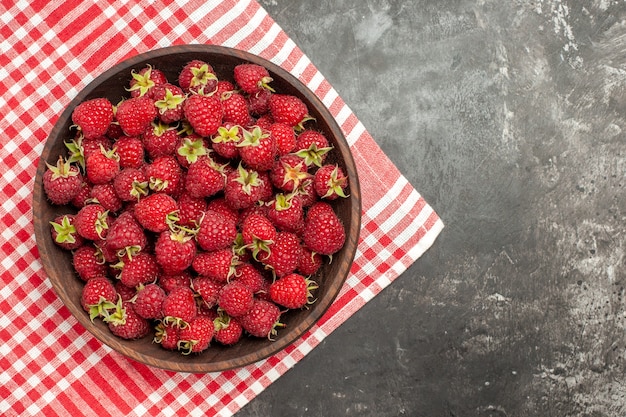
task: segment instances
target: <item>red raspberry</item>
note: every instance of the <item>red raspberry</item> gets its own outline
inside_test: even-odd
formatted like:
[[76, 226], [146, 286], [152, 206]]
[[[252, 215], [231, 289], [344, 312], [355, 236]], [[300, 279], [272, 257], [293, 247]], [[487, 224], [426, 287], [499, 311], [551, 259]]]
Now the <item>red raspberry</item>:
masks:
[[210, 318], [202, 316], [197, 316], [186, 326], [180, 330], [179, 337], [178, 348], [185, 354], [202, 352], [208, 348], [214, 335], [214, 323]]
[[114, 117], [112, 104], [107, 98], [96, 98], [82, 102], [72, 111], [72, 121], [78, 128], [86, 138], [91, 138], [101, 136], [105, 134]]
[[269, 290], [269, 294], [272, 301], [289, 309], [297, 309], [302, 308], [313, 302], [311, 291], [318, 288], [317, 284], [301, 275], [296, 273], [290, 273], [280, 278], [271, 284]]
[[136, 294], [135, 305], [135, 311], [142, 317], [146, 319], [160, 319], [163, 317], [162, 306], [164, 300], [166, 296], [165, 292], [158, 284], [151, 283], [144, 286], [140, 286]]
[[58, 205], [64, 205], [69, 203], [78, 195], [82, 188], [83, 178], [78, 167], [65, 160], [60, 156], [55, 167], [47, 163], [47, 169], [44, 174], [42, 179], [45, 193], [51, 203]]
[[302, 125], [306, 120], [310, 118], [306, 104], [296, 96], [284, 94], [273, 94], [269, 99], [269, 110], [275, 122], [285, 123], [290, 126], [295, 126]]
[[176, 200], [170, 195], [162, 193], [155, 193], [141, 199], [137, 202], [134, 208], [135, 217], [140, 224], [146, 229], [150, 231], [159, 233], [168, 229], [170, 224], [176, 220], [176, 212], [178, 208]]
[[77, 233], [86, 239], [94, 241], [105, 239], [111, 220], [108, 212], [102, 205], [94, 203], [95, 204], [89, 204], [80, 209], [75, 216], [74, 223]]
[[207, 210], [201, 220], [200, 226], [196, 235], [196, 239], [200, 247], [206, 251], [211, 251], [228, 248], [234, 243], [237, 235], [237, 230], [236, 225], [233, 221], [221, 214], [211, 210]]
[[143, 134], [150, 126], [152, 122], [157, 116], [157, 112], [153, 100], [146, 96], [140, 96], [138, 97], [132, 97], [124, 100], [117, 106], [116, 117], [122, 129], [127, 136], [137, 136]]
[[254, 299], [253, 293], [251, 289], [238, 281], [233, 281], [226, 284], [220, 291], [217, 302], [218, 306], [231, 317], [236, 317], [247, 313], [252, 306]]
[[180, 327], [186, 327], [197, 316], [197, 309], [193, 291], [188, 287], [177, 287], [170, 292], [163, 301], [162, 308], [162, 314], [166, 323], [176, 323]]
[[276, 328], [284, 326], [283, 324], [279, 322], [281, 312], [277, 305], [272, 302], [264, 300], [256, 299], [248, 312], [239, 318], [239, 321], [245, 331], [246, 330], [251, 336], [260, 337], [271, 339], [276, 333]]

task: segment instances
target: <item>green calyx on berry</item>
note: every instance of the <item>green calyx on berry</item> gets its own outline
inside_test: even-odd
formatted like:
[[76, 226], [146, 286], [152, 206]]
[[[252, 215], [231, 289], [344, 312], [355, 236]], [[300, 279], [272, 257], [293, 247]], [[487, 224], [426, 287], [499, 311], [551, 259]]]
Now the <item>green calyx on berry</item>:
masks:
[[200, 340], [192, 339], [190, 340], [179, 340], [177, 344], [178, 349], [182, 355], [190, 355], [193, 351], [194, 346], [198, 344]]
[[294, 126], [294, 131], [297, 132], [301, 132], [305, 130], [307, 128], [304, 126], [306, 122], [310, 121], [314, 121], [316, 120], [313, 116], [306, 114], [303, 118], [298, 124]]
[[183, 120], [179, 127], [179, 135], [186, 136], [188, 136], [194, 133], [193, 127], [191, 125], [187, 120]]
[[79, 173], [79, 171], [75, 169], [72, 169], [72, 165], [69, 159], [67, 161], [60, 155], [55, 166], [48, 163], [46, 163], [47, 167], [52, 173], [52, 180], [55, 180], [59, 178], [67, 178], [73, 176], [77, 176]]
[[258, 174], [255, 170], [247, 170], [239, 163], [238, 170], [238, 176], [234, 179], [237, 183], [241, 184], [241, 188], [244, 193], [250, 195], [252, 191], [252, 187], [257, 187], [261, 185], [261, 180]]
[[127, 317], [126, 310], [123, 306], [123, 301], [120, 295], [116, 304], [114, 304], [109, 301], [107, 305], [110, 308], [105, 309], [103, 320], [104, 322], [112, 324], [116, 326], [122, 325], [126, 324], [126, 319]]
[[84, 150], [82, 144], [82, 136], [80, 136], [75, 139], [69, 142], [64, 142], [66, 147], [69, 151], [69, 155], [68, 162], [72, 163], [77, 162], [84, 173], [85, 169], [85, 163]]
[[89, 305], [88, 307], [90, 320], [93, 322], [95, 318], [99, 317], [103, 317], [105, 321], [111, 316], [110, 312], [115, 311], [117, 307], [116, 304], [106, 299], [101, 295], [97, 304]]
[[204, 64], [198, 67], [192, 67], [191, 70], [193, 76], [191, 80], [190, 87], [205, 86], [208, 82], [212, 80], [217, 81], [216, 75], [212, 73], [209, 69], [208, 64]]
[[274, 80], [269, 76], [267, 76], [262, 78], [258, 81], [257, 85], [260, 89], [264, 89], [268, 90], [272, 92], [276, 92], [275, 91], [269, 84]]
[[162, 191], [168, 188], [169, 184], [169, 182], [170, 181], [155, 177], [150, 177], [149, 182], [149, 188], [157, 192]]
[[316, 143], [312, 143], [307, 149], [303, 149], [296, 152], [296, 156], [297, 155], [305, 160], [304, 161], [307, 166], [315, 165], [321, 168], [323, 160], [323, 156], [332, 150], [333, 148], [332, 146], [320, 148], [318, 148]]
[[184, 138], [182, 143], [177, 150], [178, 155], [184, 157], [189, 164], [196, 162], [201, 156], [205, 156], [210, 153], [204, 145], [204, 141], [200, 138], [193, 140], [188, 138]]
[[219, 127], [217, 133], [211, 140], [214, 143], [220, 143], [239, 142], [239, 126], [235, 125], [227, 129], [224, 125]]
[[302, 159], [304, 160], [293, 166], [286, 162], [282, 162], [283, 167], [284, 171], [283, 185], [285, 185], [291, 181], [293, 182], [293, 188], [295, 189], [299, 187], [302, 181], [310, 177], [306, 167], [307, 167], [306, 159]]
[[105, 210], [98, 215], [94, 223], [94, 228], [98, 236], [102, 239], [103, 237], [103, 232], [109, 228], [108, 218], [109, 216], [109, 211]]
[[184, 102], [186, 96], [178, 94], [173, 94], [169, 88], [165, 88], [165, 95], [163, 99], [157, 100], [155, 102], [155, 106], [158, 110], [160, 114], [163, 114], [165, 111], [175, 109]]
[[[289, 209], [292, 205], [292, 201], [294, 197], [298, 193], [294, 192], [287, 195], [283, 193], [277, 193], [275, 197], [274, 204], [275, 210], [279, 211], [283, 211]], [[267, 203], [271, 205], [271, 202]]]
[[177, 317], [169, 316], [165, 316], [163, 320], [164, 325], [172, 325], [180, 329], [182, 329], [187, 328], [190, 324], [186, 321], [181, 318]]
[[243, 129], [243, 140], [236, 145], [238, 147], [259, 146], [262, 139], [269, 137], [269, 133], [262, 130], [259, 126], [255, 126], [251, 131]]
[[149, 185], [148, 181], [142, 181], [134, 180], [131, 185], [130, 195], [138, 200], [143, 196], [147, 196], [149, 192]]
[[235, 240], [232, 246], [233, 253], [237, 256], [242, 256], [246, 253], [247, 247], [243, 241], [243, 236], [241, 232], [238, 232], [236, 236]]
[[158, 122], [153, 122], [151, 123], [153, 130], [154, 135], [158, 137], [159, 137], [166, 133], [167, 131], [172, 130], [176, 130], [176, 126], [172, 126], [168, 124], [166, 124], [161, 121], [156, 121]]
[[343, 198], [348, 198], [344, 191], [344, 187], [346, 186], [347, 178], [344, 176], [339, 177], [339, 170], [338, 166], [334, 166], [336, 167], [331, 171], [330, 177], [327, 182], [328, 190], [322, 198], [326, 198], [335, 194]]
[[137, 73], [133, 68], [131, 71], [131, 75], [134, 81], [136, 81], [132, 87], [125, 89], [129, 92], [139, 90], [139, 95], [142, 96], [146, 94], [148, 90], [155, 86], [154, 82], [151, 78], [152, 66], [148, 64], [147, 66], [147, 70], [142, 73]]
[[305, 280], [307, 291], [307, 306], [313, 304], [318, 299], [314, 298], [313, 299], [312, 291], [318, 289], [319, 285], [314, 281], [308, 278], [305, 278]]
[[75, 237], [76, 233], [76, 228], [71, 222], [68, 216], [63, 216], [61, 223], [50, 221], [50, 224], [54, 229], [57, 234], [55, 238], [57, 243], [66, 243], [71, 244], [77, 242]]

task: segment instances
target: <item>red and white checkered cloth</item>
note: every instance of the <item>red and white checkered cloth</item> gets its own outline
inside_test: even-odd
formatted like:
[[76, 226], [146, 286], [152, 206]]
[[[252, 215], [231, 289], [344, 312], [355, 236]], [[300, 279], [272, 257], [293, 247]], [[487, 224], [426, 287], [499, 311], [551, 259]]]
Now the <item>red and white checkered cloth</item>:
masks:
[[[396, 278], [429, 248], [444, 226], [439, 217], [393, 165], [320, 72], [255, 0], [197, 1], [176, 0], [165, 5], [157, 1], [73, 1], [21, 0], [16, 2], [2, 1], [0, 18], [0, 119], [2, 172], [0, 205], [0, 416], [71, 416], [107, 414], [131, 416], [138, 415], [231, 416], [298, 362], [337, 327]], [[34, 238], [31, 209], [33, 181], [42, 147], [59, 114], [82, 87], [102, 72], [129, 56], [155, 48], [187, 43], [211, 43], [240, 48], [265, 57], [294, 74], [322, 99], [347, 135], [358, 168], [363, 200], [362, 236], [350, 276], [337, 299], [323, 319], [302, 338], [277, 355], [247, 367], [225, 372], [202, 375], [170, 372], [146, 366], [119, 355], [90, 335], [70, 314], [55, 293], [40, 262]], [[369, 164], [376, 160], [376, 170]]]

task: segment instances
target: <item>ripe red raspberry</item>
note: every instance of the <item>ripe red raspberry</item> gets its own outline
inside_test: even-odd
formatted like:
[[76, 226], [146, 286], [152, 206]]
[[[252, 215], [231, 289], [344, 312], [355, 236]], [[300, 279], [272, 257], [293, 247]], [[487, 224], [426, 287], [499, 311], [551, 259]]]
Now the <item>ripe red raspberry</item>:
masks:
[[310, 118], [306, 104], [296, 96], [284, 94], [273, 94], [269, 100], [269, 110], [275, 122], [284, 123], [292, 127], [301, 125]]
[[280, 278], [271, 284], [269, 290], [269, 294], [272, 301], [284, 307], [291, 309], [297, 309], [302, 308], [313, 302], [311, 291], [318, 288], [317, 284], [301, 275], [296, 273], [290, 273]]
[[277, 152], [275, 139], [270, 132], [259, 127], [255, 126], [252, 130], [243, 130], [243, 139], [237, 145], [242, 160], [247, 167], [259, 171], [267, 171], [272, 168]]
[[198, 92], [209, 93], [216, 89], [218, 79], [212, 66], [206, 62], [196, 59], [185, 64], [178, 76], [178, 85], [186, 92]]
[[237, 235], [237, 230], [236, 225], [233, 221], [221, 214], [211, 210], [207, 210], [201, 220], [199, 228], [196, 237], [198, 244], [204, 251], [211, 251], [228, 248], [234, 243]]
[[180, 330], [176, 324], [172, 323], [165, 323], [160, 320], [156, 326], [154, 341], [155, 343], [159, 343], [164, 349], [171, 350], [178, 350], [178, 342], [180, 339]]
[[168, 124], [178, 122], [183, 117], [183, 105], [185, 98], [185, 93], [180, 87], [170, 83], [165, 83], [154, 87], [149, 94], [154, 101], [154, 104], [158, 111], [158, 117], [161, 122]]
[[180, 191], [180, 188], [183, 183], [182, 174], [182, 169], [175, 157], [171, 156], [163, 156], [155, 159], [144, 167], [144, 173], [148, 179], [150, 189], [157, 192], [162, 192], [168, 194], [173, 195]]
[[132, 78], [129, 84], [129, 90], [132, 97], [142, 96], [147, 94], [156, 86], [167, 83], [167, 77], [161, 70], [154, 68], [150, 65], [148, 65], [139, 71], [131, 70], [131, 74]]
[[225, 183], [225, 177], [220, 168], [210, 157], [202, 157], [195, 162], [189, 165], [185, 182], [185, 190], [191, 196], [197, 198], [204, 198], [213, 196], [224, 189]]
[[144, 286], [140, 286], [136, 293], [135, 306], [135, 311], [142, 317], [146, 319], [160, 319], [163, 317], [162, 306], [164, 300], [166, 296], [165, 292], [158, 284], [150, 283]]
[[333, 211], [331, 206], [324, 202], [318, 202], [310, 208], [305, 219], [304, 231], [302, 237], [304, 244], [312, 250], [323, 255], [332, 255], [343, 247], [346, 238], [345, 231], [340, 219]]
[[134, 207], [135, 216], [138, 222], [147, 230], [158, 233], [165, 231], [169, 228], [169, 224], [176, 220], [176, 211], [178, 207], [176, 200], [170, 195], [162, 193], [156, 193], [140, 199]]
[[159, 277], [158, 284], [164, 289], [166, 293], [170, 293], [174, 288], [181, 287], [190, 287], [192, 282], [191, 274], [187, 271], [181, 271], [183, 272], [172, 274], [164, 274]]
[[235, 280], [225, 285], [220, 291], [217, 302], [218, 306], [231, 317], [237, 317], [247, 313], [252, 306], [254, 299], [253, 293], [250, 288]]
[[114, 145], [119, 158], [120, 168], [140, 168], [144, 163], [144, 147], [142, 141], [137, 137], [122, 136], [116, 141]]
[[276, 277], [281, 277], [295, 271], [298, 265], [299, 259], [301, 255], [301, 250], [300, 241], [297, 235], [289, 232], [278, 232], [273, 243], [268, 246], [269, 253], [264, 253], [259, 256], [259, 260], [268, 268], [270, 268]]
[[301, 197], [297, 194], [292, 194], [286, 195], [282, 193], [277, 193], [274, 198], [268, 204], [267, 216], [276, 227], [279, 230], [296, 233], [300, 233], [304, 224], [304, 210], [302, 204]]
[[321, 199], [334, 200], [339, 197], [346, 198], [347, 196], [344, 191], [348, 185], [348, 178], [337, 164], [329, 165], [324, 165], [315, 172], [314, 179], [314, 187], [317, 194]]
[[178, 199], [178, 219], [175, 224], [193, 229], [197, 228], [204, 213], [207, 209], [207, 203], [205, 199], [193, 197], [188, 192], [183, 192]]
[[296, 145], [296, 136], [293, 127], [290, 126], [284, 123], [272, 123], [268, 128], [274, 138], [276, 142], [277, 150], [278, 155], [285, 155], [291, 152], [295, 149]]
[[153, 160], [159, 157], [169, 155], [173, 156], [178, 148], [179, 142], [179, 136], [175, 127], [165, 124], [162, 121], [157, 123], [153, 123], [143, 134], [143, 145], [149, 159]]
[[127, 256], [120, 264], [121, 271], [118, 277], [123, 284], [129, 287], [136, 287], [142, 284], [147, 284], [151, 282], [155, 282], [158, 278], [160, 274], [160, 269], [153, 254], [145, 252], [140, 252], [129, 258]]
[[124, 100], [117, 106], [116, 117], [122, 129], [127, 136], [137, 136], [143, 134], [150, 126], [152, 122], [157, 116], [157, 112], [153, 100], [146, 96], [140, 96], [138, 97], [132, 97]]
[[322, 132], [310, 129], [306, 129], [297, 136], [294, 153], [303, 158], [307, 166], [315, 165], [316, 166], [321, 167], [325, 160], [329, 152], [333, 149], [328, 140]]
[[51, 203], [58, 205], [64, 205], [69, 203], [78, 195], [82, 188], [83, 178], [78, 167], [63, 159], [63, 157], [59, 157], [56, 166], [47, 164], [47, 169], [44, 174], [42, 179], [45, 193]]
[[227, 175], [224, 192], [224, 196], [227, 203], [231, 208], [236, 210], [240, 209], [244, 209], [252, 206], [259, 201], [263, 190], [263, 184], [259, 177], [259, 173], [254, 170], [245, 168], [240, 164], [238, 168]]
[[184, 116], [195, 132], [201, 136], [207, 137], [215, 134], [222, 123], [223, 113], [222, 104], [220, 98], [214, 95], [208, 96], [207, 95], [193, 94], [187, 98], [183, 107], [184, 112]]
[[97, 249], [93, 244], [89, 243], [80, 247], [73, 252], [72, 257], [73, 266], [78, 275], [82, 280], [87, 281], [98, 276], [106, 276], [108, 272], [108, 266], [99, 258]]
[[192, 279], [191, 285], [192, 289], [199, 295], [205, 307], [209, 308], [213, 308], [217, 303], [219, 293], [224, 284], [207, 277], [199, 276]]
[[282, 191], [290, 193], [294, 191], [305, 181], [312, 178], [312, 176], [308, 171], [308, 167], [303, 159], [296, 155], [292, 154], [288, 154], [279, 157], [273, 164], [273, 166], [270, 172], [270, 180], [275, 187]]
[[120, 170], [119, 157], [115, 150], [106, 151], [102, 147], [100, 152], [92, 152], [86, 159], [86, 171], [88, 180], [93, 184], [102, 184], [107, 183], [113, 180]]
[[271, 340], [276, 333], [276, 328], [284, 326], [279, 320], [281, 315], [281, 312], [278, 306], [272, 302], [256, 298], [249, 312], [239, 318], [239, 321], [245, 331], [247, 331], [251, 336], [267, 338]]
[[235, 66], [233, 73], [235, 81], [244, 92], [251, 94], [255, 93], [263, 89], [274, 91], [268, 84], [273, 81], [267, 69], [263, 66], [256, 64], [246, 63]]
[[170, 292], [163, 301], [162, 308], [162, 314], [166, 323], [174, 323], [181, 328], [188, 326], [191, 321], [197, 316], [197, 307], [192, 289], [188, 287], [177, 287]]
[[91, 138], [101, 136], [105, 134], [114, 117], [112, 104], [107, 98], [96, 98], [82, 102], [72, 111], [72, 121], [78, 128], [86, 138]]
[[319, 254], [314, 252], [310, 249], [305, 246], [303, 246], [297, 269], [296, 270], [301, 274], [307, 276], [313, 275], [318, 271], [321, 266], [323, 262], [322, 256]]
[[251, 117], [249, 113], [247, 100], [244, 96], [236, 92], [230, 92], [221, 95], [223, 114], [223, 123], [232, 123], [237, 125], [246, 126], [250, 123]]
[[94, 203], [95, 204], [89, 204], [80, 209], [75, 216], [74, 223], [77, 233], [86, 239], [94, 241], [105, 239], [111, 220], [108, 212], [102, 205]]
[[138, 201], [143, 196], [148, 195], [148, 181], [143, 171], [142, 170], [130, 167], [122, 169], [118, 175], [113, 179], [113, 186], [118, 197], [123, 201]]
[[80, 300], [82, 308], [89, 313], [92, 321], [97, 317], [101, 317], [106, 315], [110, 309], [114, 308], [117, 300], [117, 293], [113, 284], [109, 279], [103, 276], [97, 276], [87, 281], [83, 287]]
[[224, 125], [219, 127], [216, 135], [213, 135], [211, 139], [212, 145], [212, 149], [219, 155], [227, 159], [234, 159], [239, 157], [239, 149], [237, 146], [243, 139], [243, 129], [236, 125], [229, 123], [224, 123]]
[[198, 353], [204, 351], [209, 347], [210, 343], [213, 338], [215, 330], [213, 320], [207, 317], [201, 316], [197, 316], [186, 326], [180, 330], [179, 337], [178, 347], [182, 352], [183, 354]]
[[148, 244], [148, 240], [145, 231], [137, 221], [131, 211], [125, 211], [112, 221], [105, 240], [107, 249], [116, 254], [121, 253], [131, 256], [147, 248]]
[[110, 331], [115, 335], [124, 339], [131, 340], [139, 339], [149, 334], [150, 330], [150, 322], [137, 314], [134, 308], [134, 304], [129, 301], [119, 301], [115, 313], [107, 316], [105, 320], [108, 324]]
[[222, 345], [228, 346], [236, 344], [240, 339], [243, 332], [243, 328], [236, 318], [232, 318], [227, 315], [223, 314], [214, 320], [215, 328], [215, 332], [214, 339]]
[[226, 249], [222, 249], [210, 252], [200, 252], [196, 254], [192, 262], [192, 267], [199, 275], [211, 278], [219, 282], [227, 282], [234, 274], [238, 260], [230, 248]]
[[195, 240], [189, 235], [183, 232], [177, 232], [175, 233], [170, 230], [166, 230], [159, 235], [156, 241], [154, 249], [157, 261], [162, 268], [164, 273], [170, 275], [179, 274], [191, 266], [197, 251]]
[[96, 201], [100, 204], [107, 210], [112, 213], [116, 213], [122, 209], [123, 205], [123, 201], [119, 197], [116, 192], [112, 182], [101, 184], [96, 184], [91, 188], [90, 192], [90, 196], [93, 201]]

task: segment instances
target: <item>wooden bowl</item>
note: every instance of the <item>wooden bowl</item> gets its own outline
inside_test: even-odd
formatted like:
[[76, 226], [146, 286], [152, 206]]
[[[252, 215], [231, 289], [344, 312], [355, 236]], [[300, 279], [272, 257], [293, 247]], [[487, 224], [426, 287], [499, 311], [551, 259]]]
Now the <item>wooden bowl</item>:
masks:
[[[277, 353], [298, 339], [320, 319], [337, 296], [350, 270], [357, 246], [361, 217], [361, 199], [356, 167], [344, 135], [331, 114], [315, 94], [288, 72], [266, 60], [247, 52], [213, 45], [184, 45], [164, 48], [144, 53], [123, 61], [99, 76], [80, 92], [63, 112], [49, 135], [39, 162], [34, 186], [33, 211], [36, 240], [42, 263], [56, 292], [77, 320], [98, 339], [118, 352], [139, 362], [167, 370], [197, 373], [221, 371], [248, 365]], [[124, 89], [131, 77], [131, 69], [138, 70], [149, 64], [165, 73], [170, 81], [176, 81], [182, 66], [193, 59], [203, 60], [211, 64], [220, 78], [232, 80], [232, 70], [235, 65], [246, 62], [260, 64], [268, 69], [273, 79], [272, 85], [277, 92], [296, 95], [306, 103], [312, 116], [316, 118], [316, 128], [324, 132], [334, 148], [330, 162], [338, 162], [350, 179], [349, 197], [332, 202], [346, 229], [347, 240], [343, 248], [333, 256], [332, 263], [326, 262], [314, 278], [321, 287], [314, 293], [318, 300], [307, 309], [287, 311], [280, 319], [287, 326], [279, 329], [274, 341], [246, 336], [235, 346], [224, 347], [215, 342], [201, 354], [183, 355], [179, 352], [169, 351], [152, 341], [152, 335], [132, 342], [113, 335], [101, 320], [91, 321], [80, 305], [80, 297], [83, 284], [73, 269], [70, 253], [59, 248], [51, 239], [49, 223], [56, 215], [69, 212], [68, 208], [51, 205], [43, 192], [42, 178], [47, 162], [54, 164], [60, 154], [65, 154], [64, 141], [70, 139], [71, 114], [74, 107], [84, 100], [106, 96], [113, 104], [129, 94]]]

